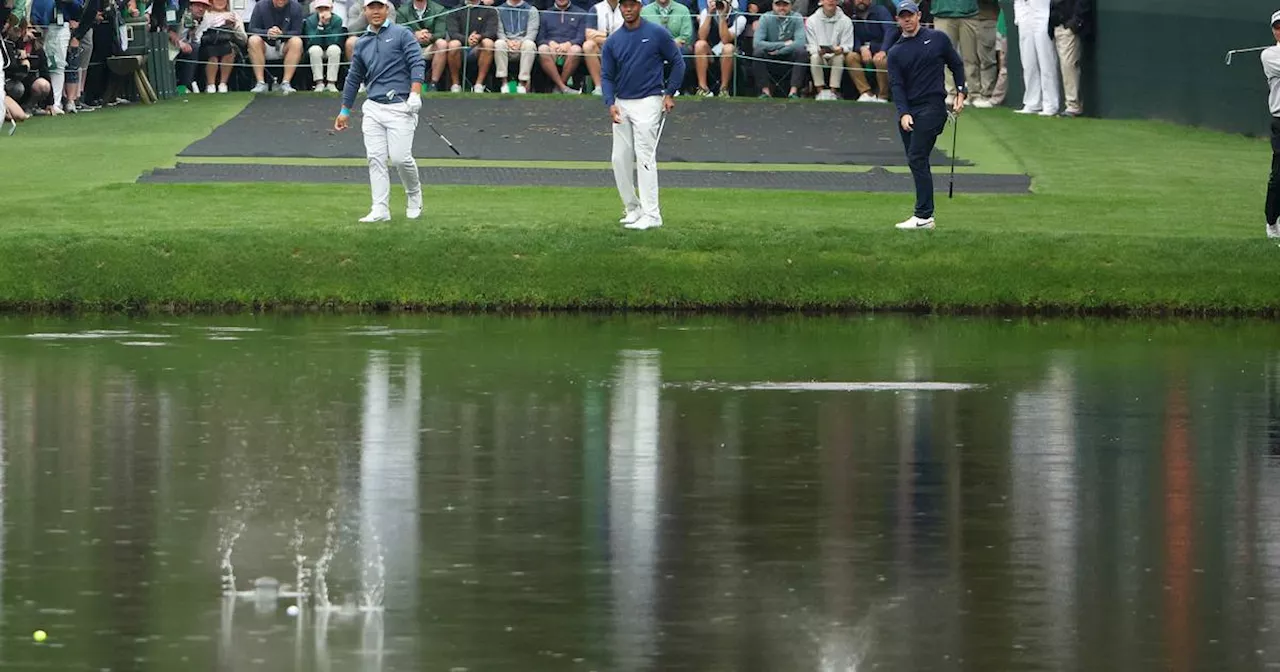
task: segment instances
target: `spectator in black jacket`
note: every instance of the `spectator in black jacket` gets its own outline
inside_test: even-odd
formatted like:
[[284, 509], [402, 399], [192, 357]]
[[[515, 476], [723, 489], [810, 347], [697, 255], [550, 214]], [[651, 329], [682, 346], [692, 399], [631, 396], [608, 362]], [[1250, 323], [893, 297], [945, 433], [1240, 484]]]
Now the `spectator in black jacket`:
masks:
[[1063, 116], [1070, 117], [1080, 116], [1083, 112], [1079, 92], [1081, 44], [1092, 37], [1093, 21], [1093, 0], [1051, 0], [1049, 28], [1055, 43], [1061, 69], [1065, 103]]
[[36, 110], [39, 114], [53, 114], [53, 100], [49, 68], [41, 33], [28, 20], [24, 19], [7, 32], [11, 48], [6, 49], [10, 55], [6, 60], [8, 67], [5, 72], [5, 95], [13, 99], [25, 110]]

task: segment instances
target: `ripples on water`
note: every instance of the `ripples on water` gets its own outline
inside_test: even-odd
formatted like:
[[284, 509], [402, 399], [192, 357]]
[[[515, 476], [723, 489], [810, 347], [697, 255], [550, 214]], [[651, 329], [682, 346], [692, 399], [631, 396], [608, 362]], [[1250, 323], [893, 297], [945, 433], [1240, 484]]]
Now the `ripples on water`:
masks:
[[0, 327], [0, 669], [617, 670], [1252, 670], [1280, 666], [1280, 348], [1280, 327], [1263, 323], [1161, 323], [848, 318], [301, 317], [205, 318], [144, 322], [7, 319]]

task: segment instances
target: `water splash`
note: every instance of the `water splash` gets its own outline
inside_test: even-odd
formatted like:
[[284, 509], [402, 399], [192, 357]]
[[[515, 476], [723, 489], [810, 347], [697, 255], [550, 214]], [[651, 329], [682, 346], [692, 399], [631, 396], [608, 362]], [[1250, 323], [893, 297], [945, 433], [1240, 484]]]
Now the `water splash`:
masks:
[[223, 595], [238, 595], [233, 563], [231, 559], [235, 544], [245, 529], [245, 524], [243, 520], [234, 520], [223, 529], [220, 537], [219, 550], [221, 559], [220, 566]]
[[335, 508], [331, 507], [327, 510], [326, 535], [322, 552], [316, 562], [313, 577], [314, 585], [313, 592], [316, 609], [329, 609], [331, 605], [327, 581], [327, 573], [336, 551], [338, 542], [337, 513]]
[[291, 539], [291, 548], [293, 552], [295, 561], [295, 580], [296, 592], [292, 595], [296, 598], [300, 610], [304, 606], [309, 596], [308, 589], [311, 579], [311, 568], [307, 566], [307, 557], [304, 552], [305, 538], [302, 529], [302, 519], [295, 518], [293, 535]]
[[380, 611], [384, 601], [386, 580], [385, 553], [380, 539], [376, 532], [372, 536], [371, 542], [373, 546], [372, 552], [364, 563], [362, 581], [363, 587], [360, 605], [361, 611]]

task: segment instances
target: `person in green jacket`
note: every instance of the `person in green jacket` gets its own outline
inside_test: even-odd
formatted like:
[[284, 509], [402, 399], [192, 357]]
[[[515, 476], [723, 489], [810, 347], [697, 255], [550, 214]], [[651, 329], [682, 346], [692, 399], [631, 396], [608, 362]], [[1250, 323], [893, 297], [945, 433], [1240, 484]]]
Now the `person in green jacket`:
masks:
[[450, 38], [447, 23], [448, 11], [445, 7], [434, 0], [405, 0], [396, 12], [394, 22], [409, 29], [415, 36], [422, 48], [422, 55], [429, 65], [429, 81], [425, 88], [426, 91], [436, 90], [447, 66], [453, 66], [451, 74], [455, 85], [458, 84], [458, 74], [452, 74], [460, 72], [461, 56], [460, 41], [456, 50], [449, 49]]
[[303, 35], [311, 65], [315, 92], [324, 92], [337, 93], [338, 89], [336, 85], [342, 58], [343, 26], [342, 18], [332, 12], [332, 0], [313, 0], [312, 5], [313, 13], [307, 16], [303, 24]]
[[[653, 0], [641, 9], [641, 19], [665, 27], [672, 36], [686, 64], [693, 55], [694, 49], [693, 37], [694, 27], [692, 15], [687, 6], [678, 0]], [[668, 63], [664, 70], [664, 78], [669, 78], [672, 66]], [[694, 68], [686, 68], [686, 81], [689, 74]], [[678, 84], [678, 90], [684, 88], [683, 82]]]
[[[966, 81], [975, 84], [979, 81], [978, 48], [980, 28], [978, 0], [932, 0], [930, 5], [936, 29], [948, 35], [960, 54], [964, 64]], [[947, 94], [946, 104], [948, 108], [952, 106], [957, 91], [950, 71], [945, 72], [945, 83]]]
[[760, 98], [772, 97], [771, 85], [775, 77], [789, 76], [790, 87], [788, 98], [798, 98], [800, 88], [803, 84], [810, 55], [806, 47], [804, 17], [792, 12], [792, 0], [773, 0], [773, 9], [761, 17], [757, 26], [753, 43], [753, 69], [755, 81], [760, 89]]

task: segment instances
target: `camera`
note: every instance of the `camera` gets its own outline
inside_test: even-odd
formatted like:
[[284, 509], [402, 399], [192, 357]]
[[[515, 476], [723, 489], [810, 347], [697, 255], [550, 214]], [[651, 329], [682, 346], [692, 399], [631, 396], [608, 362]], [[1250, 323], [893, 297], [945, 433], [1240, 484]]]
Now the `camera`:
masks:
[[714, 0], [714, 6], [716, 10], [723, 10], [728, 9], [729, 3], [725, 0]]

